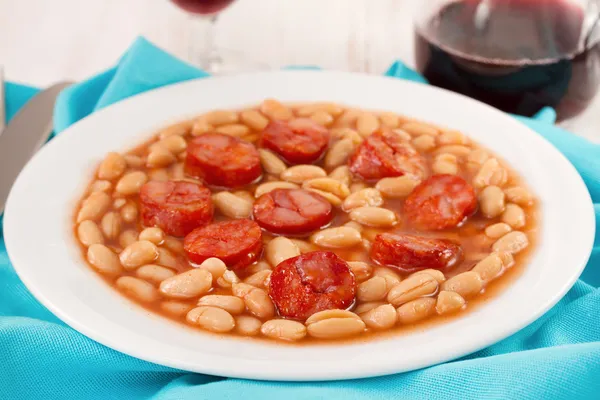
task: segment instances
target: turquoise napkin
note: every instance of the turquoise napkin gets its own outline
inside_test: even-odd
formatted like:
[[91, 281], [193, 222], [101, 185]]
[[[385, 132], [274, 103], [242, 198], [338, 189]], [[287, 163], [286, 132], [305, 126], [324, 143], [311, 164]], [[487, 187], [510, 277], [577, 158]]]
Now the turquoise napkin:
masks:
[[[469, 399], [600, 399], [600, 264], [598, 240], [590, 261], [582, 277], [561, 301], [540, 319], [513, 336], [495, 345], [459, 360], [417, 371], [379, 378], [323, 383], [280, 383], [221, 378], [179, 371], [138, 360], [104, 347], [69, 328], [37, 302], [18, 279], [8, 259], [0, 235], [0, 399], [161, 399], [263, 399], [272, 398], [307, 399]], [[206, 75], [155, 47], [143, 39], [138, 39], [114, 68], [64, 91], [56, 104], [55, 127], [58, 134], [74, 122], [98, 109], [132, 95], [164, 85]], [[552, 111], [545, 111], [539, 117], [542, 121], [524, 118], [518, 119], [549, 140], [567, 156], [583, 177], [596, 204], [600, 199], [600, 150], [598, 146], [549, 124], [553, 119]], [[34, 88], [7, 84], [9, 119], [35, 92]], [[386, 75], [423, 82], [421, 76], [396, 62]], [[398, 350], [394, 357], [402, 357], [402, 348]], [[52, 268], [50, 263], [40, 268]]]

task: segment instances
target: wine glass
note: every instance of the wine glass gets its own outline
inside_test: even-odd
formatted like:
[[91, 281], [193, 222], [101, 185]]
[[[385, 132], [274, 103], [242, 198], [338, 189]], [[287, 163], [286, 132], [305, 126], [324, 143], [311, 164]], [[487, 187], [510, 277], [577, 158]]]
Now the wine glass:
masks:
[[478, 99], [504, 111], [531, 117], [547, 105], [556, 110], [558, 121], [569, 120], [583, 112], [593, 100], [600, 85], [600, 46], [599, 33], [600, 6], [598, 0], [434, 0], [421, 3], [415, 26], [415, 44], [417, 69], [433, 84]]
[[226, 8], [232, 4], [235, 0], [170, 0], [176, 5], [185, 11], [189, 13], [191, 20], [192, 35], [190, 35], [189, 60], [193, 63], [212, 75], [217, 75], [243, 71], [267, 69], [267, 65], [263, 63], [251, 60], [245, 55], [239, 52], [217, 48], [215, 41], [215, 25], [219, 15]]

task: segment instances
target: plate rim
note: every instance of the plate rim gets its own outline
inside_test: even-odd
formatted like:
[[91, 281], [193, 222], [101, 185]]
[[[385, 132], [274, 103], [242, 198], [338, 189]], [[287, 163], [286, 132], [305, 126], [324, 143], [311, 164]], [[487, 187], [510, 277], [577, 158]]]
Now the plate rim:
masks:
[[[12, 216], [17, 190], [11, 190], [7, 203], [4, 221], [4, 235], [8, 254], [15, 270], [21, 280], [36, 299], [67, 324], [92, 340], [123, 353], [151, 362], [175, 368], [216, 375], [254, 379], [294, 381], [348, 379], [386, 375], [401, 372], [392, 366], [372, 370], [368, 373], [358, 370], [354, 373], [332, 374], [328, 376], [312, 374], [296, 375], [274, 370], [273, 371], [248, 374], [241, 370], [221, 369], [212, 367], [199, 370], [197, 364], [188, 365], [180, 360], [169, 360], [164, 357], [152, 357], [132, 351], [125, 346], [80, 323], [76, 319], [65, 313], [30, 280], [25, 268], [18, 266], [19, 262], [12, 261], [19, 258], [12, 227], [16, 221]], [[584, 269], [593, 247], [595, 227], [595, 218], [593, 204], [588, 190], [580, 175], [566, 157], [546, 139], [522, 123], [513, 119], [515, 123], [550, 146], [555, 156], [560, 156], [578, 180], [576, 184], [582, 186], [586, 195], [582, 201], [587, 203], [590, 222], [587, 228], [588, 250], [579, 257], [577, 270], [555, 295], [547, 299], [544, 305], [530, 317], [528, 322], [497, 333], [463, 347], [459, 350], [447, 352], [443, 357], [435, 356], [424, 357], [422, 362], [414, 366], [411, 370], [452, 360], [464, 355], [473, 353], [515, 333], [536, 320], [558, 302], [575, 283]], [[129, 104], [137, 102], [143, 97], [158, 96], [177, 87], [193, 85], [208, 78], [201, 78], [172, 84], [135, 95], [106, 107], [73, 124], [47, 145], [27, 164], [17, 179], [13, 188], [20, 188], [22, 177], [31, 167], [40, 154], [59, 146], [77, 132], [80, 125], [86, 121], [99, 119], [112, 110], [125, 107]], [[250, 79], [257, 76], [270, 75], [330, 75], [356, 77], [362, 79], [368, 75], [346, 72], [322, 71], [295, 71], [284, 71], [241, 74], [236, 76]], [[511, 118], [501, 112], [467, 97], [441, 89], [391, 77], [377, 76], [368, 76], [368, 79], [384, 79], [405, 84], [425, 87], [429, 90], [446, 92], [470, 102], [489, 108], [503, 118]], [[227, 80], [232, 77], [210, 77], [211, 80]]]

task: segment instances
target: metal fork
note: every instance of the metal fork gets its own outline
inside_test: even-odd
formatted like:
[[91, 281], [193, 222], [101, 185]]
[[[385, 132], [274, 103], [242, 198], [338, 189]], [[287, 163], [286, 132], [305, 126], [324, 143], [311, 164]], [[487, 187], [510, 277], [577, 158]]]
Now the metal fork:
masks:
[[1, 65], [0, 68], [0, 134], [1, 134], [5, 127], [6, 121], [5, 110], [6, 104], [5, 100], [4, 79], [3, 67]]

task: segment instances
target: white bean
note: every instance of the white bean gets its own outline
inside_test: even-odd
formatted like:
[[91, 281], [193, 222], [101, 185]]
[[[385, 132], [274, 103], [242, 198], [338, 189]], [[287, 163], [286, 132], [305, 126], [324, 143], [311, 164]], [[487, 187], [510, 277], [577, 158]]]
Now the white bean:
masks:
[[211, 273], [212, 278], [216, 281], [218, 278], [222, 277], [227, 270], [226, 266], [222, 260], [213, 257], [208, 259], [201, 263], [198, 267], [200, 269], [204, 269]]
[[523, 206], [527, 206], [533, 204], [533, 196], [525, 189], [521, 187], [518, 186], [505, 189], [505, 193], [508, 200], [513, 203]]
[[483, 287], [483, 281], [480, 275], [474, 271], [469, 271], [458, 274], [441, 284], [441, 290], [456, 292], [464, 298], [468, 298], [480, 293]]
[[391, 198], [402, 198], [408, 196], [420, 182], [419, 178], [409, 175], [405, 175], [400, 177], [384, 178], [378, 181], [375, 187], [384, 195]]
[[285, 121], [289, 120], [293, 118], [293, 114], [291, 110], [278, 101], [273, 99], [267, 99], [263, 101], [260, 107], [260, 111], [272, 120], [281, 120]]
[[336, 207], [337, 207], [341, 206], [342, 202], [342, 200], [337, 196], [329, 192], [324, 191], [310, 188], [307, 190], [318, 194], [325, 198], [330, 204]]
[[512, 232], [508, 233], [499, 239], [492, 245], [492, 249], [497, 252], [505, 252], [509, 253], [514, 254], [518, 253], [523, 250], [528, 246], [529, 242], [527, 236], [523, 232], [517, 231]]
[[212, 131], [214, 128], [206, 119], [205, 117], [200, 117], [194, 122], [192, 127], [191, 134], [193, 136], [199, 136], [205, 133]]
[[365, 323], [361, 320], [359, 316], [349, 311], [343, 310], [328, 310], [315, 313], [306, 320], [307, 331], [309, 335], [318, 338], [329, 339], [345, 337], [356, 335], [363, 332], [365, 328]]
[[334, 121], [334, 117], [325, 111], [321, 110], [316, 112], [310, 116], [310, 119], [314, 121], [318, 124], [324, 126], [330, 126]]
[[152, 168], [160, 168], [165, 167], [170, 165], [176, 161], [176, 157], [167, 149], [161, 146], [157, 146], [152, 149], [148, 155], [146, 163], [147, 167]]
[[222, 333], [231, 331], [235, 326], [235, 321], [231, 314], [221, 308], [206, 306], [201, 306], [195, 308], [188, 312], [186, 319], [189, 323], [196, 325], [213, 332]]
[[465, 307], [466, 302], [464, 298], [459, 294], [455, 292], [451, 291], [441, 291], [438, 296], [436, 304], [436, 309], [437, 313], [441, 315], [455, 312]]
[[138, 215], [138, 211], [136, 205], [130, 201], [121, 208], [121, 215], [124, 221], [131, 223], [135, 221], [136, 220]]
[[264, 169], [267, 173], [279, 176], [286, 168], [286, 164], [276, 155], [272, 152], [264, 149], [259, 149], [259, 155], [262, 165]]
[[379, 129], [380, 125], [379, 119], [373, 114], [368, 112], [363, 112], [357, 119], [356, 124], [357, 130], [360, 135], [364, 137], [370, 135], [378, 129]]
[[372, 188], [367, 188], [351, 194], [343, 201], [342, 205], [342, 209], [346, 212], [355, 208], [368, 206], [377, 207], [383, 205], [383, 199], [379, 190]]
[[359, 261], [350, 261], [348, 262], [350, 269], [359, 283], [364, 281], [370, 277], [372, 273], [372, 267], [365, 262]]
[[257, 111], [253, 110], [242, 111], [240, 115], [240, 120], [251, 128], [257, 131], [261, 131], [265, 129], [269, 122], [269, 120]]
[[274, 267], [283, 261], [296, 256], [300, 255], [300, 251], [296, 245], [289, 239], [285, 237], [281, 236], [273, 239], [267, 244], [265, 251], [265, 257], [268, 262]]
[[116, 275], [122, 272], [122, 268], [117, 255], [110, 249], [102, 244], [93, 244], [89, 246], [87, 253], [87, 258], [90, 264], [101, 273], [109, 275]]
[[130, 229], [125, 231], [120, 234], [119, 239], [119, 245], [123, 248], [125, 248], [138, 240], [138, 233], [134, 230]]
[[401, 128], [409, 133], [414, 136], [419, 136], [423, 135], [436, 136], [439, 134], [439, 130], [435, 126], [421, 122], [414, 121], [410, 121], [402, 125]]
[[468, 144], [468, 140], [465, 135], [458, 131], [448, 130], [450, 131], [445, 131], [437, 138], [440, 145], [449, 145], [453, 144], [460, 145]]
[[287, 341], [296, 341], [306, 337], [307, 330], [305, 326], [299, 322], [281, 319], [273, 319], [264, 323], [261, 328], [261, 332], [266, 336], [275, 339]]
[[385, 278], [380, 276], [375, 276], [359, 284], [357, 288], [357, 299], [363, 302], [371, 302], [380, 300], [384, 299], [390, 288]]
[[187, 314], [193, 307], [193, 306], [187, 303], [171, 300], [161, 302], [160, 306], [161, 310], [173, 316], [177, 317], [181, 317]]
[[426, 297], [424, 298], [419, 298], [406, 303], [397, 308], [397, 321], [402, 324], [411, 324], [427, 318], [435, 313], [436, 299], [432, 297]]
[[325, 157], [324, 164], [326, 168], [334, 168], [346, 163], [347, 160], [354, 150], [355, 145], [352, 139], [348, 138], [343, 139], [338, 141], [330, 148]]
[[103, 192], [107, 192], [111, 189], [112, 185], [110, 181], [104, 180], [98, 180], [94, 182], [93, 182], [91, 186], [90, 187], [90, 193], [99, 191]]
[[502, 274], [503, 270], [503, 261], [497, 253], [492, 253], [477, 263], [471, 270], [478, 273], [484, 283], [485, 284]]
[[368, 311], [361, 315], [362, 320], [364, 321], [367, 327], [377, 330], [382, 330], [389, 329], [395, 325], [397, 318], [397, 314], [395, 308], [390, 304], [386, 304], [374, 308]]
[[96, 220], [100, 218], [110, 206], [111, 202], [111, 197], [107, 194], [103, 192], [93, 192], [83, 201], [77, 217], [77, 222], [81, 222], [85, 220]]
[[348, 167], [348, 166], [347, 167], [346, 165], [335, 168], [329, 175], [330, 178], [335, 179], [341, 182], [347, 186], [350, 186], [352, 179], [351, 173]]
[[224, 215], [230, 218], [248, 218], [252, 213], [252, 203], [229, 192], [223, 191], [213, 195], [212, 198], [213, 202], [219, 211]]
[[156, 283], [159, 283], [175, 275], [175, 272], [168, 268], [163, 267], [158, 265], [148, 264], [141, 267], [136, 270], [136, 274], [139, 278]]
[[303, 184], [303, 188], [308, 189], [315, 189], [331, 193], [341, 199], [345, 199], [350, 193], [349, 188], [344, 184], [337, 180], [327, 177], [322, 178], [317, 178], [306, 181]]
[[507, 224], [511, 226], [514, 230], [525, 226], [526, 218], [524, 210], [519, 206], [512, 203], [507, 204], [503, 214], [502, 215], [502, 221]]
[[352, 220], [364, 225], [375, 227], [391, 227], [397, 224], [398, 220], [394, 212], [385, 208], [375, 207], [359, 207], [352, 210], [349, 215]]
[[139, 235], [139, 240], [146, 240], [151, 242], [157, 245], [161, 245], [165, 239], [165, 235], [161, 228], [155, 227], [151, 227], [143, 230]]
[[209, 291], [212, 285], [212, 275], [206, 269], [193, 269], [168, 278], [162, 281], [159, 288], [161, 293], [168, 297], [182, 299], [197, 297], [202, 295]]
[[322, 177], [326, 177], [327, 173], [321, 168], [317, 166], [313, 165], [297, 165], [292, 167], [288, 168], [280, 174], [280, 178], [285, 181], [300, 184], [307, 180]]
[[232, 111], [226, 110], [215, 110], [208, 113], [203, 116], [210, 125], [217, 126], [229, 124], [233, 124], [238, 122], [238, 117], [237, 113]]
[[473, 185], [477, 188], [482, 188], [490, 184], [493, 175], [500, 167], [500, 166], [496, 158], [490, 158], [484, 162], [480, 169], [473, 179]]
[[146, 281], [136, 278], [128, 276], [124, 276], [119, 278], [116, 282], [116, 286], [127, 295], [136, 299], [143, 302], [153, 302], [159, 299], [159, 296], [154, 286]]
[[230, 288], [234, 285], [241, 281], [239, 280], [238, 276], [234, 273], [236, 272], [230, 270], [226, 270], [222, 275], [222, 276], [217, 279], [217, 284], [221, 287], [226, 288]]
[[141, 241], [136, 241], [128, 246], [120, 253], [119, 258], [123, 266], [127, 269], [133, 269], [145, 264], [151, 263], [157, 259], [159, 255], [158, 249], [154, 243], [143, 240]]
[[413, 139], [412, 142], [413, 146], [418, 150], [422, 152], [427, 152], [431, 150], [436, 146], [434, 137], [430, 135], [424, 134]]
[[486, 227], [485, 232], [486, 235], [491, 238], [496, 239], [497, 239], [503, 236], [508, 233], [512, 230], [511, 226], [505, 223], [497, 223]]
[[437, 156], [434, 161], [432, 165], [432, 171], [437, 174], [447, 174], [456, 175], [458, 172], [457, 156], [448, 153], [444, 153]]
[[409, 277], [392, 288], [387, 295], [388, 302], [395, 306], [397, 306], [418, 298], [432, 295], [437, 292], [439, 284], [435, 278], [428, 274], [417, 274]]
[[245, 305], [243, 300], [238, 297], [230, 295], [206, 295], [201, 297], [197, 305], [200, 306], [208, 306], [217, 307], [225, 310], [234, 315], [242, 313], [245, 309]]
[[130, 195], [138, 193], [142, 185], [146, 183], [148, 179], [147, 175], [143, 172], [139, 171], [134, 171], [126, 174], [118, 181], [115, 190], [119, 193], [125, 195]]
[[379, 115], [382, 124], [387, 127], [393, 129], [393, 128], [397, 128], [400, 122], [400, 118], [397, 114], [390, 112], [381, 112]]
[[127, 163], [122, 155], [114, 152], [110, 152], [105, 158], [101, 164], [98, 170], [98, 178], [101, 179], [112, 180], [120, 177], [124, 172], [127, 167]]
[[217, 133], [221, 133], [227, 135], [236, 137], [240, 137], [250, 134], [250, 129], [246, 125], [240, 124], [230, 124], [217, 127], [215, 130]]
[[253, 336], [257, 335], [260, 331], [262, 324], [260, 320], [254, 317], [244, 315], [240, 315], [235, 318], [235, 322], [236, 326], [235, 325], [236, 332], [242, 335], [247, 336]]
[[314, 233], [310, 238], [311, 242], [321, 247], [334, 248], [343, 248], [357, 246], [362, 240], [360, 232], [353, 228], [344, 226], [324, 229]]
[[104, 244], [104, 238], [102, 233], [95, 222], [88, 220], [81, 222], [78, 227], [77, 231], [79, 240], [84, 246], [88, 247], [94, 244]]
[[262, 319], [271, 318], [275, 315], [275, 308], [270, 298], [265, 290], [257, 288], [252, 288], [243, 298], [244, 302], [248, 311], [257, 317]]
[[183, 137], [179, 135], [172, 135], [164, 138], [159, 142], [160, 145], [168, 150], [174, 154], [178, 154], [186, 150], [187, 146], [187, 143]]
[[121, 218], [119, 213], [115, 212], [107, 212], [103, 217], [101, 221], [101, 225], [102, 231], [107, 239], [113, 239], [117, 238], [120, 232], [121, 224]]
[[479, 197], [479, 202], [482, 213], [488, 218], [494, 218], [501, 214], [504, 210], [505, 206], [505, 196], [503, 191], [497, 186], [492, 185], [486, 187], [480, 192]]

